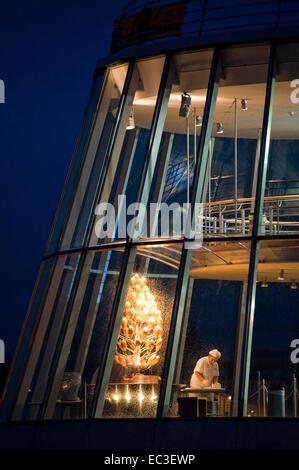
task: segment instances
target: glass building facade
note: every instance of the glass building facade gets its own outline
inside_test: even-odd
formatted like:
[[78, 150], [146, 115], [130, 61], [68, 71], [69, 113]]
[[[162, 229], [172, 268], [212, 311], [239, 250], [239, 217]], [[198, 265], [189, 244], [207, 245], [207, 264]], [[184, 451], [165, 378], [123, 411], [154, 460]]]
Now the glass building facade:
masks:
[[[104, 71], [97, 71], [72, 162], [31, 301], [4, 396], [2, 418], [6, 420], [36, 420], [98, 418], [141, 418], [199, 416], [270, 416], [273, 393], [282, 397], [280, 416], [296, 416], [296, 377], [298, 373], [299, 349], [299, 132], [299, 41], [252, 41], [227, 45], [205, 46], [143, 56], [107, 65]], [[190, 388], [190, 380], [197, 361], [214, 349], [219, 350], [219, 386], [195, 391]], [[183, 221], [189, 220], [192, 230]]]

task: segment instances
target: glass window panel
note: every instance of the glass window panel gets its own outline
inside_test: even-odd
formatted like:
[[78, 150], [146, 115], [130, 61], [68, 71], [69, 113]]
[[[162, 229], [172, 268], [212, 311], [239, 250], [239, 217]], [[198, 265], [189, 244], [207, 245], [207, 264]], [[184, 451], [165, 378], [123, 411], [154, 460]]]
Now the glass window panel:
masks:
[[213, 130], [209, 146], [209, 154], [204, 191], [204, 224], [203, 228], [205, 236], [220, 234], [247, 234], [251, 232], [252, 220], [252, 215], [254, 211], [258, 164], [260, 151], [260, 142], [263, 119], [269, 52], [269, 45], [253, 45], [255, 46], [232, 47], [222, 50], [221, 57], [222, 70], [215, 109]]
[[[190, 199], [194, 168], [202, 122], [213, 50], [208, 50], [176, 54], [171, 64], [168, 79], [169, 92], [165, 95], [163, 105], [161, 109], [163, 133], [158, 135], [158, 157], [150, 193], [149, 200], [152, 205], [147, 227], [144, 237], [178, 237], [184, 233], [184, 215], [187, 211], [186, 206]], [[157, 204], [157, 210], [153, 204]]]
[[[192, 254], [186, 300], [175, 372], [169, 411], [169, 417], [228, 416], [236, 415], [237, 386], [240, 369], [241, 342], [238, 336], [240, 321], [244, 318], [245, 300], [247, 291], [248, 271], [250, 252], [250, 242], [234, 242], [204, 243], [202, 247], [193, 250]], [[221, 356], [217, 361], [217, 365], [213, 364], [213, 359], [209, 353], [214, 350], [220, 351]]]
[[119, 417], [155, 417], [156, 413], [164, 362], [178, 273], [179, 262], [181, 253], [181, 245], [171, 246], [144, 246], [138, 248], [134, 267], [130, 281], [113, 361], [109, 383], [106, 391], [103, 417], [121, 418]]
[[269, 151], [269, 159], [265, 192], [264, 209], [264, 218], [261, 229], [261, 233], [280, 234], [299, 232], [299, 163], [298, 154], [299, 150], [298, 119], [299, 100], [298, 96], [299, 76], [299, 43], [281, 45], [277, 46], [277, 72], [274, 96], [274, 100], [271, 133], [271, 139]]
[[[93, 222], [89, 242], [90, 246], [109, 241], [127, 239], [127, 225], [131, 217], [129, 216], [131, 204], [135, 203], [149, 142], [152, 120], [157, 98], [165, 56], [145, 60], [137, 61], [134, 68], [118, 132], [110, 159], [108, 171], [99, 197], [96, 212], [96, 216]], [[109, 212], [104, 209], [109, 202]], [[124, 218], [119, 214], [125, 213]]]
[[294, 416], [294, 390], [296, 395], [296, 389], [294, 385], [294, 377], [298, 380], [299, 348], [299, 322], [298, 313], [299, 293], [298, 289], [299, 271], [299, 240], [271, 240], [260, 242], [255, 309], [250, 376], [248, 407], [248, 416]]
[[[6, 417], [10, 414], [12, 402], [15, 408], [12, 410], [11, 419], [16, 420], [21, 419], [25, 401], [28, 395], [28, 390], [30, 386], [37, 359], [39, 356], [42, 343], [42, 339], [49, 320], [48, 315], [39, 316], [45, 297], [47, 297], [48, 292], [53, 291], [53, 268], [55, 272], [60, 269], [56, 264], [55, 258], [50, 258], [43, 261], [41, 264], [29, 306], [16, 350], [14, 360], [14, 365], [4, 390], [3, 401], [3, 409], [5, 409]], [[26, 363], [27, 367], [22, 369], [25, 354], [28, 354]], [[35, 334], [35, 340], [32, 346], [32, 334]], [[18, 389], [16, 389], [16, 383], [18, 383]]]
[[99, 96], [103, 83], [103, 75], [99, 75], [94, 81], [89, 100], [85, 113], [81, 128], [68, 174], [65, 183], [55, 218], [46, 248], [46, 254], [52, 254], [56, 251], [61, 232], [66, 215], [68, 206], [70, 202], [73, 189], [76, 182], [79, 169], [82, 162], [82, 158], [84, 151], [86, 140], [90, 131], [92, 122], [97, 110], [97, 105], [99, 100]]
[[120, 99], [123, 89], [128, 67], [128, 63], [123, 65], [111, 68], [107, 70], [99, 100], [98, 107], [90, 130], [90, 134], [86, 141], [84, 164], [80, 172], [74, 196], [60, 245], [60, 249], [63, 250], [82, 246], [88, 223], [93, 202], [106, 156], [106, 151], [110, 141], [116, 119]]
[[[24, 386], [27, 386], [26, 407], [24, 415], [25, 419], [36, 419], [42, 406], [50, 375], [50, 369], [53, 361], [55, 361], [55, 354], [56, 348], [64, 323], [68, 304], [81, 255], [77, 254], [74, 255], [63, 255], [57, 258], [56, 266], [52, 278], [42, 310], [38, 330], [35, 336], [27, 368], [27, 373], [31, 378], [24, 379]], [[23, 411], [24, 403], [20, 403], [14, 408], [20, 420], [23, 416]]]
[[[111, 300], [115, 294], [122, 258], [122, 250], [113, 251], [91, 252], [87, 254], [67, 323], [67, 329], [63, 337], [61, 333], [67, 307], [78, 261], [75, 256], [71, 257], [60, 256], [43, 313], [43, 322], [48, 321], [44, 328], [40, 324], [39, 337], [33, 347], [33, 353], [38, 344], [43, 340], [43, 344], [40, 356], [31, 359], [31, 365], [35, 364], [35, 373], [28, 393], [25, 414], [26, 419], [34, 420], [38, 418], [40, 410], [47, 405], [46, 418], [55, 419], [84, 418], [88, 417], [89, 407], [93, 397], [95, 383], [99, 366], [101, 364], [107, 329], [113, 304]], [[58, 340], [62, 341], [61, 348], [57, 348]], [[40, 337], [44, 330], [44, 338]], [[55, 376], [51, 377], [54, 370]]]
[[91, 252], [87, 254], [74, 302], [68, 327], [68, 331], [63, 344], [48, 404], [47, 418], [62, 419], [76, 419], [88, 417], [94, 393], [95, 385], [99, 368], [102, 364], [104, 347], [113, 304], [112, 300], [115, 295], [123, 254], [121, 249], [114, 251], [107, 251]]

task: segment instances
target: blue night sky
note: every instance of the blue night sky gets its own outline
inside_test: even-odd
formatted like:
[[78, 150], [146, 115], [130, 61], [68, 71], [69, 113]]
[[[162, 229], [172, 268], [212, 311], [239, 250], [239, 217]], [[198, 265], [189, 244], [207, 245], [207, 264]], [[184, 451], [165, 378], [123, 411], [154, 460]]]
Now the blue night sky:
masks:
[[13, 354], [25, 315], [63, 186], [87, 102], [95, 66], [98, 59], [109, 55], [110, 41], [114, 20], [119, 14], [122, 6], [126, 1], [114, 0], [107, 2], [99, 0], [44, 0], [40, 1], [2, 0], [0, 10], [1, 49], [0, 78], [5, 83], [6, 103], [0, 104], [1, 200], [1, 297], [0, 338], [5, 341], [7, 356]]

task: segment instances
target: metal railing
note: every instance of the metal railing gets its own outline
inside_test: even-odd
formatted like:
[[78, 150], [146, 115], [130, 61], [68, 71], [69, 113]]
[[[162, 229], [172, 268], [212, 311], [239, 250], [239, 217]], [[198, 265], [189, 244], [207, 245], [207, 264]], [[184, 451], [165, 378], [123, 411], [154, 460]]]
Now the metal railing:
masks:
[[[221, 234], [238, 233], [244, 235], [251, 233], [255, 201], [253, 197], [244, 198], [219, 200], [219, 197], [233, 194], [234, 175], [224, 175], [211, 177], [206, 201], [203, 205], [203, 213], [202, 230], [204, 234]], [[264, 202], [264, 213], [261, 228], [261, 234], [267, 234], [274, 235], [291, 233], [299, 231], [299, 179], [276, 180], [272, 179], [266, 182], [266, 186]], [[166, 180], [163, 195], [163, 202], [170, 202], [179, 198], [178, 193], [184, 194], [186, 190], [187, 170], [186, 159], [182, 159], [180, 162], [170, 165], [167, 171]], [[238, 175], [238, 179], [243, 181], [242, 189], [246, 192], [250, 187], [245, 186], [246, 175]], [[193, 180], [194, 162], [191, 158], [190, 167], [190, 180]]]
[[[250, 234], [252, 226], [255, 198], [239, 198], [237, 201], [237, 218], [235, 215], [235, 200], [231, 199], [203, 204], [203, 234], [221, 234], [238, 233], [243, 235]], [[284, 234], [299, 231], [299, 195], [288, 195], [284, 196], [264, 197], [264, 213], [261, 226], [261, 234], [266, 234], [277, 235], [283, 232]]]
[[[252, 407], [253, 399], [256, 399], [256, 415], [259, 417], [267, 417], [268, 415], [269, 389], [270, 391], [269, 384], [267, 387], [265, 378], [261, 379], [261, 371], [257, 371], [257, 386], [256, 390], [248, 398], [251, 404], [248, 406]], [[299, 395], [297, 385], [297, 381], [296, 374], [293, 372], [292, 381], [289, 385], [289, 391], [284, 400], [286, 405], [291, 399], [292, 401], [288, 409], [288, 413], [293, 417], [298, 417], [298, 405]]]
[[[156, 7], [160, 7], [173, 6], [177, 4], [185, 4], [185, 6], [183, 18], [178, 18], [172, 26], [177, 27], [180, 32], [174, 36], [178, 37], [199, 36], [211, 33], [224, 32], [265, 28], [276, 28], [299, 23], [299, 0], [246, 0], [242, 1], [238, 0], [228, 0], [224, 1], [216, 0], [187, 0], [187, 2], [166, 0], [156, 1], [148, 1], [132, 0], [124, 5], [121, 11], [121, 16], [116, 20], [120, 21], [138, 14], [143, 14]], [[145, 36], [144, 31], [132, 31], [128, 32], [125, 39], [117, 49], [121, 49], [130, 45], [133, 38], [135, 44], [140, 44], [149, 41], [159, 41], [160, 38], [150, 37], [151, 33], [158, 30], [157, 27], [150, 24], [148, 30], [149, 36]], [[164, 29], [162, 23], [160, 28]]]

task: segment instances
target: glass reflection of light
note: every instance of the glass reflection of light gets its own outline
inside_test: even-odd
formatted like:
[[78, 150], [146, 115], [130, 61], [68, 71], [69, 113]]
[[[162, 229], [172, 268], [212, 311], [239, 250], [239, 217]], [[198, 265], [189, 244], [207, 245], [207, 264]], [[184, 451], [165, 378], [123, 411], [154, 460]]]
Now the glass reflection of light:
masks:
[[151, 401], [154, 403], [157, 398], [157, 397], [154, 390], [154, 386], [152, 386], [152, 390]]
[[115, 387], [115, 391], [112, 397], [113, 397], [113, 398], [116, 402], [117, 404], [118, 402], [120, 397], [119, 396], [117, 386]]
[[125, 398], [128, 403], [130, 402], [131, 398], [131, 396], [129, 392], [129, 388], [127, 384], [126, 389], [126, 393]]
[[140, 385], [139, 389], [138, 398], [140, 405], [141, 405], [144, 399], [144, 395], [142, 391], [142, 386]]

